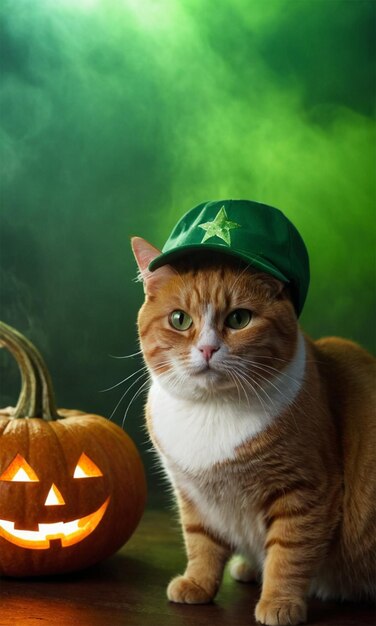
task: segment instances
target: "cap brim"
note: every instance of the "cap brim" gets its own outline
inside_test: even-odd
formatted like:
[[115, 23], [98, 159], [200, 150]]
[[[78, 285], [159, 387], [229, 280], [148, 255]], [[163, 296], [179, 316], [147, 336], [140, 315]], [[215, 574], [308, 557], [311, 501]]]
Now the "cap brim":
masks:
[[149, 265], [148, 269], [152, 272], [164, 265], [169, 264], [176, 260], [188, 255], [193, 252], [201, 252], [207, 250], [212, 250], [234, 258], [239, 258], [250, 265], [250, 266], [270, 274], [285, 283], [290, 283], [289, 279], [284, 275], [271, 263], [267, 260], [256, 255], [251, 255], [241, 251], [235, 251], [222, 245], [206, 243], [204, 244], [192, 244], [180, 246], [171, 250], [164, 252], [153, 260]]

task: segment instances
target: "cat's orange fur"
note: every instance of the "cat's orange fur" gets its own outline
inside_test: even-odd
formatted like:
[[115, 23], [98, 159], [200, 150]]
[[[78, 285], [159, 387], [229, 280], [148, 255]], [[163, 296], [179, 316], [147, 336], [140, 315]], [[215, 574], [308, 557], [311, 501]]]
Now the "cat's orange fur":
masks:
[[[171, 581], [168, 587], [168, 598], [173, 602], [201, 603], [211, 601], [218, 590], [226, 561], [237, 549], [236, 539], [225, 526], [227, 518], [232, 528], [244, 528], [249, 522], [249, 543], [262, 544], [262, 564], [241, 562], [232, 565], [233, 576], [241, 580], [252, 580], [262, 575], [262, 592], [254, 614], [262, 624], [296, 624], [306, 620], [306, 599], [310, 592], [324, 598], [375, 599], [376, 486], [375, 475], [376, 435], [375, 406], [375, 359], [355, 343], [337, 337], [313, 341], [305, 336], [306, 359], [304, 379], [298, 397], [266, 428], [237, 447], [236, 455], [188, 476], [168, 449], [164, 449], [154, 428], [150, 401], [146, 410], [149, 434], [165, 465], [178, 501], [188, 560], [186, 572]], [[233, 355], [251, 355], [255, 366], [244, 364], [247, 372], [259, 386], [286, 367], [296, 350], [298, 323], [287, 289], [276, 280], [223, 259], [201, 260], [198, 266], [180, 265], [177, 272], [166, 266], [150, 275], [145, 268], [155, 254], [150, 244], [136, 238], [133, 248], [145, 281], [146, 299], [138, 318], [139, 332], [145, 360], [155, 377], [168, 373], [172, 366], [169, 358], [186, 359], [191, 346], [196, 343], [203, 323], [203, 312], [209, 303], [214, 308], [217, 333]], [[239, 306], [253, 311], [253, 323], [242, 330], [231, 332], [223, 324], [224, 315]], [[188, 312], [195, 321], [191, 329], [181, 333], [170, 326], [168, 316], [175, 308]], [[214, 528], [201, 505], [202, 501], [222, 512], [224, 522]], [[227, 393], [220, 385], [213, 393]]]

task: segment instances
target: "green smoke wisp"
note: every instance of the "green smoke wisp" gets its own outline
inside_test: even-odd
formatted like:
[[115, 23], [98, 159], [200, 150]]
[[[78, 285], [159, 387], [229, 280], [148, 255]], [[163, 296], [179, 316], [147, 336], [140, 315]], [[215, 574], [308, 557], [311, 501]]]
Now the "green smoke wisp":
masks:
[[[60, 402], [110, 414], [118, 398], [97, 393], [135, 370], [134, 363], [109, 360], [108, 353], [123, 354], [137, 350], [135, 320], [142, 298], [141, 287], [133, 282], [136, 272], [129, 246], [129, 235], [141, 235], [160, 247], [177, 219], [190, 207], [205, 200], [233, 197], [253, 199], [280, 207], [302, 232], [311, 256], [312, 284], [301, 323], [313, 337], [331, 334], [347, 336], [374, 350], [374, 264], [375, 218], [374, 35], [375, 3], [367, 0], [268, 1], [232, 0], [214, 4], [208, 0], [80, 0], [4, 0], [0, 9], [1, 69], [0, 122], [1, 214], [1, 318], [28, 334], [44, 353], [51, 368]], [[7, 377], [10, 362], [4, 357], [5, 402], [15, 389]]]

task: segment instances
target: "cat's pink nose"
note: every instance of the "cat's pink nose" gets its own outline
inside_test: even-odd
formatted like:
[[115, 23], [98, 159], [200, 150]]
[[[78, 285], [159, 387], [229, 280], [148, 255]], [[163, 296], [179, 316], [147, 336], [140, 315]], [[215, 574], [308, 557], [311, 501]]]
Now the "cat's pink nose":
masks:
[[209, 362], [214, 352], [218, 351], [219, 347], [218, 347], [211, 345], [204, 345], [199, 348], [200, 351], [203, 355], [206, 361]]

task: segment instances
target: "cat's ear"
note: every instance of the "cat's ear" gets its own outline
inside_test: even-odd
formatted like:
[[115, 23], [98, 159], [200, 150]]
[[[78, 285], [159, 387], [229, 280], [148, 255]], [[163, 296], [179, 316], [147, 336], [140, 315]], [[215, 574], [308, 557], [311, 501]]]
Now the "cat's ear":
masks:
[[155, 258], [161, 254], [161, 251], [159, 250], [142, 238], [138, 237], [132, 237], [131, 242], [132, 249], [135, 257], [144, 286], [145, 295], [155, 295], [162, 283], [171, 278], [178, 273], [168, 265], [165, 265], [152, 272], [148, 270], [149, 265]]
[[259, 273], [258, 278], [264, 287], [268, 292], [271, 298], [277, 298], [282, 292], [285, 287], [285, 283], [270, 275], [266, 273]]

